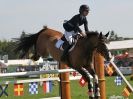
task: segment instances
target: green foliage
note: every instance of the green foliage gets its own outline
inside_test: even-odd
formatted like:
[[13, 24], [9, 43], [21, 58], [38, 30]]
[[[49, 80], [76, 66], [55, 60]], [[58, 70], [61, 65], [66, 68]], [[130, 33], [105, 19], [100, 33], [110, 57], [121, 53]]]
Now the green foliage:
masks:
[[118, 36], [118, 35], [115, 31], [111, 30], [113, 31], [110, 31], [109, 41], [116, 41], [129, 40], [133, 39], [133, 38], [129, 38], [125, 37], [127, 38], [123, 37]]
[[[16, 40], [9, 40], [11, 41], [5, 40], [0, 40], [0, 56], [2, 57], [4, 55], [8, 55], [8, 58], [11, 59], [17, 59], [19, 55], [15, 52], [14, 51], [14, 50], [16, 46], [16, 42], [13, 42]], [[23, 30], [22, 33], [20, 37], [21, 38], [25, 37], [26, 35], [26, 34]]]
[[13, 40], [9, 41], [5, 40], [4, 41], [0, 41], [0, 56], [7, 55], [8, 55], [9, 60], [10, 59], [14, 59], [19, 57], [16, 56], [18, 56], [14, 51], [15, 46], [15, 42], [11, 41]]

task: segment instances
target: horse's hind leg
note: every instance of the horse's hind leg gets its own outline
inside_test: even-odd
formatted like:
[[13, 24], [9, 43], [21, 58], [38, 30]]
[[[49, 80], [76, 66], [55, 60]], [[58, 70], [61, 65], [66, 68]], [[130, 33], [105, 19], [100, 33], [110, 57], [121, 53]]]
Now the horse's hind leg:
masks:
[[88, 89], [89, 99], [94, 99], [94, 94], [93, 87], [93, 83], [91, 79], [91, 77], [89, 73], [86, 69], [82, 68], [78, 69], [76, 68], [77, 71], [84, 77], [85, 77], [85, 78], [88, 82]]
[[34, 54], [31, 58], [32, 60], [37, 61], [40, 57], [38, 54]]
[[40, 57], [40, 56], [37, 51], [36, 48], [36, 46], [34, 46], [34, 52], [31, 58], [32, 60], [37, 61]]

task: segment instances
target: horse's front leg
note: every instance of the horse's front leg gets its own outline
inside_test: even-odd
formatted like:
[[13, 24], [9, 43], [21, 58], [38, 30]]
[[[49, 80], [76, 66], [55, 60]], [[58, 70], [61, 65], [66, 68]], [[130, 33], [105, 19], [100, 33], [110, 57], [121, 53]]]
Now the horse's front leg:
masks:
[[98, 76], [95, 74], [93, 78], [94, 78], [95, 90], [95, 98], [98, 99], [100, 98], [100, 89], [98, 84], [99, 84], [98, 80]]
[[100, 95], [100, 89], [98, 83], [98, 76], [97, 76], [93, 67], [93, 65], [91, 66], [86, 67], [86, 71], [87, 69], [88, 71], [93, 77], [94, 84], [95, 88], [94, 86], [95, 90], [94, 88], [95, 95], [95, 99], [99, 99]]
[[89, 77], [91, 78], [89, 82], [88, 80], [88, 94], [90, 98], [90, 99], [94, 99], [94, 86], [92, 78], [91, 79], [92, 76]]
[[92, 76], [90, 74], [86, 69], [82, 68], [78, 69], [76, 69], [85, 79], [88, 83], [88, 91], [89, 99], [95, 99], [94, 97], [94, 93], [93, 86], [94, 88], [93, 83]]

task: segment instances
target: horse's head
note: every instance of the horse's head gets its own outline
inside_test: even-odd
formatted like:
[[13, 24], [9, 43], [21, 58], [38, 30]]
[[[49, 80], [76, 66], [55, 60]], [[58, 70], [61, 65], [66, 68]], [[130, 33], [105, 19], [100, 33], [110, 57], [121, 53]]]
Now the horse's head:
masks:
[[103, 33], [101, 32], [98, 37], [98, 43], [97, 41], [96, 51], [102, 55], [107, 61], [110, 61], [111, 57], [111, 54], [107, 46], [107, 38], [109, 34], [109, 32], [105, 35], [101, 34]]

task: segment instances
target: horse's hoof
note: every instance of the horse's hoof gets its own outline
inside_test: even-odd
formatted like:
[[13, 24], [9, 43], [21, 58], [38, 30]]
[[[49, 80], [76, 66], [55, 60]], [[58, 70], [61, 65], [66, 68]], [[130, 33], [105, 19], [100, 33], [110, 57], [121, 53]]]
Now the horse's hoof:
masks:
[[90, 96], [89, 99], [95, 99], [95, 98]]
[[95, 96], [95, 99], [100, 99], [100, 96]]
[[98, 91], [95, 95], [95, 97], [100, 97], [100, 93]]
[[88, 95], [91, 97], [94, 97], [94, 92], [92, 91], [88, 91]]

